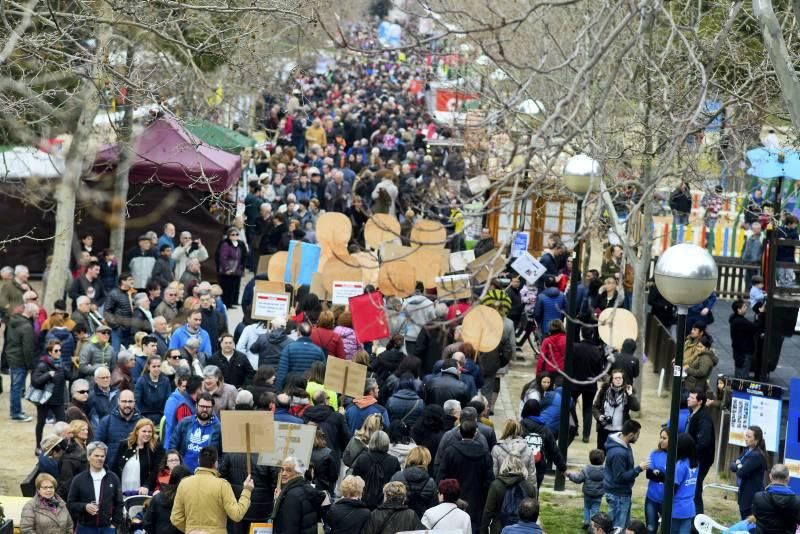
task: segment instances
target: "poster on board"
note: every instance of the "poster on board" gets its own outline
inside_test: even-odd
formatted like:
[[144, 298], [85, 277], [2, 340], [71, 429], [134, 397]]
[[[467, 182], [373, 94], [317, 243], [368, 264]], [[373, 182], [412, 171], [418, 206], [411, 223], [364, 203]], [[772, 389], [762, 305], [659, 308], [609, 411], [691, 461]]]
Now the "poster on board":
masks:
[[534, 283], [543, 275], [547, 272], [547, 269], [537, 260], [526, 251], [511, 264], [511, 268], [513, 269], [529, 283]]
[[745, 446], [744, 439], [744, 434], [749, 426], [759, 426], [763, 431], [766, 449], [770, 452], [778, 452], [780, 444], [783, 388], [775, 385], [733, 378], [725, 378], [731, 390], [731, 409], [729, 435], [729, 445]]
[[527, 252], [529, 247], [529, 237], [530, 237], [528, 232], [516, 232], [513, 239], [510, 253], [511, 257], [518, 257]]
[[293, 456], [303, 461], [306, 466], [310, 465], [310, 459], [317, 427], [313, 425], [274, 422], [274, 452], [261, 453], [258, 458], [258, 465], [265, 465], [279, 467], [287, 456]]
[[256, 291], [254, 295], [252, 312], [251, 313], [252, 318], [258, 320], [269, 320], [278, 318], [282, 319], [288, 317], [290, 305], [290, 295], [286, 293], [274, 293], [260, 292]]
[[364, 290], [364, 286], [363, 282], [353, 281], [334, 281], [332, 288], [332, 303], [335, 305], [347, 305], [349, 302], [349, 298], [363, 294]]

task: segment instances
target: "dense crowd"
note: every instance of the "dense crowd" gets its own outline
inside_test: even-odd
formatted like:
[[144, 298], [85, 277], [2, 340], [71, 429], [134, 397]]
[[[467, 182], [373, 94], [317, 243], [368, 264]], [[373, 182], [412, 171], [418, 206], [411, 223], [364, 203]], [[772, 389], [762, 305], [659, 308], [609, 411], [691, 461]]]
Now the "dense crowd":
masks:
[[[264, 127], [276, 135], [270, 150], [258, 151], [247, 164], [249, 186], [243, 213], [226, 232], [217, 250], [209, 251], [202, 241], [166, 222], [161, 235], [147, 231], [123, 259], [97, 247], [91, 234], [82, 234], [69, 286], [50, 312], [42, 307], [24, 266], [3, 269], [0, 305], [7, 326], [3, 358], [11, 376], [10, 418], [23, 424], [33, 419], [23, 411], [22, 397], [36, 405], [36, 495], [25, 508], [20, 532], [105, 533], [122, 526], [149, 533], [247, 533], [252, 524], [271, 522], [274, 533], [315, 534], [321, 522], [328, 533], [383, 534], [412, 530], [521, 534], [540, 532], [538, 493], [546, 472], [554, 467], [584, 488], [584, 527], [595, 534], [656, 532], [663, 499], [667, 436], [663, 431], [650, 457], [636, 462], [633, 449], [642, 427], [629, 416], [641, 405], [632, 384], [640, 370], [633, 339], [614, 352], [601, 342], [593, 325], [605, 308], [630, 305], [632, 273], [623, 267], [621, 246], [610, 246], [600, 271], [588, 271], [578, 285], [579, 317], [585, 325], [574, 348], [574, 385], [570, 413], [561, 413], [562, 377], [566, 347], [564, 313], [572, 263], [566, 246], [553, 234], [540, 260], [548, 272], [534, 283], [526, 283], [509, 268], [491, 281], [482, 302], [495, 308], [503, 318], [502, 340], [493, 351], [481, 352], [463, 340], [459, 321], [476, 300], [439, 298], [421, 283], [409, 298], [386, 298], [390, 336], [370, 343], [359, 343], [348, 307], [329, 305], [304, 285], [296, 290], [294, 310], [286, 320], [251, 320], [255, 279], [260, 256], [287, 250], [291, 240], [315, 243], [316, 221], [325, 210], [345, 213], [353, 224], [351, 251], [364, 248], [364, 226], [373, 213], [397, 215], [406, 244], [416, 218], [437, 219], [450, 229], [449, 250], [463, 250], [461, 199], [466, 163], [457, 149], [442, 157], [427, 150], [427, 141], [450, 134], [428, 115], [414, 81], [429, 76], [425, 58], [385, 52], [380, 58], [349, 56], [327, 75], [304, 74], [288, 94], [263, 93]], [[702, 481], [713, 461], [713, 428], [706, 412], [709, 368], [687, 364], [687, 403], [679, 437], [673, 532], [689, 533], [693, 516], [702, 511]], [[222, 450], [222, 410], [271, 410], [276, 422], [317, 426], [310, 460], [289, 456], [278, 466], [261, 465], [254, 453], [249, 475], [245, 453]], [[769, 533], [773, 525], [795, 525], [798, 500], [788, 489], [786, 468], [774, 466], [767, 490], [760, 481], [767, 465], [760, 428], [748, 430], [748, 449], [732, 468], [741, 482], [739, 501], [742, 517]], [[503, 371], [527, 342], [539, 347], [534, 379], [522, 389], [519, 414], [496, 428], [491, 418]], [[332, 356], [368, 366], [363, 394], [352, 398], [325, 388], [326, 361]], [[581, 471], [569, 471], [557, 444], [561, 418], [570, 418], [570, 436], [589, 442], [594, 422], [597, 444]], [[633, 485], [643, 472], [647, 480], [646, 524], [630, 518]], [[699, 317], [689, 338], [698, 362], [706, 362], [710, 349]], [[496, 247], [487, 228], [474, 245], [478, 257]], [[244, 321], [233, 326], [228, 311], [241, 305]], [[149, 499], [143, 510], [122, 514], [137, 499]], [[370, 32], [355, 30], [356, 41], [369, 48]], [[604, 497], [610, 513], [598, 511]]]

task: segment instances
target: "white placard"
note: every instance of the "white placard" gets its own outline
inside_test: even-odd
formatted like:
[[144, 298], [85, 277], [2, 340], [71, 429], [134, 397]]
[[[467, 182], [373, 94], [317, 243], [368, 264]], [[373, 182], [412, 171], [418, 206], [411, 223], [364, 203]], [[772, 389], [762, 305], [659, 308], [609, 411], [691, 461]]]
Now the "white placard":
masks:
[[279, 467], [287, 456], [293, 456], [303, 461], [309, 467], [317, 426], [311, 425], [274, 422], [274, 431], [275, 447], [273, 453], [261, 453], [258, 457], [258, 465], [265, 465]]
[[290, 297], [286, 294], [262, 293], [256, 293], [254, 299], [254, 309], [253, 316], [265, 319], [286, 318], [289, 313]]
[[467, 264], [475, 260], [475, 253], [474, 249], [451, 253], [449, 258], [451, 272], [465, 271]]
[[529, 234], [526, 232], [516, 232], [514, 235], [511, 247], [510, 253], [511, 257], [518, 257], [527, 252], [529, 243]]
[[511, 268], [521, 275], [528, 283], [533, 283], [541, 277], [546, 272], [546, 268], [532, 256], [526, 252], [521, 255], [511, 264]]
[[335, 305], [347, 305], [350, 297], [361, 295], [364, 291], [364, 286], [363, 282], [345, 281], [334, 281], [332, 291], [332, 303]]
[[743, 398], [736, 396], [732, 396], [731, 401], [729, 444], [741, 446], [746, 446], [744, 440], [744, 434], [750, 423], [750, 402], [747, 398]]
[[781, 409], [781, 400], [752, 395], [750, 403], [750, 426], [759, 426], [762, 430], [766, 449], [771, 452], [775, 452], [779, 451], [780, 433]]

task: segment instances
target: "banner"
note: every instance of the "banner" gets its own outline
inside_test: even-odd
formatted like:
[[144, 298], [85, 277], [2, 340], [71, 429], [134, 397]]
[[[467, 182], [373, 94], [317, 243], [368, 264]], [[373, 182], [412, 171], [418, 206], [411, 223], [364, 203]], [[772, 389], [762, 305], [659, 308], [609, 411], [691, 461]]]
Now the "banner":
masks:
[[790, 487], [798, 494], [800, 494], [800, 378], [794, 376], [789, 383], [790, 393], [785, 443], [784, 463], [789, 470], [790, 476]]

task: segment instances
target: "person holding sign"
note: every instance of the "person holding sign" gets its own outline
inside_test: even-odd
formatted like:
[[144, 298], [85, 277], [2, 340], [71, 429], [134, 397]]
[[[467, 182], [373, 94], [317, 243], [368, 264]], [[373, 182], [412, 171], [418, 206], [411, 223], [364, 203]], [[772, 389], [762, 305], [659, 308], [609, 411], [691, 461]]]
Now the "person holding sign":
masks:
[[182, 532], [202, 531], [208, 534], [227, 534], [227, 517], [236, 522], [241, 521], [249, 508], [254, 484], [250, 475], [245, 479], [241, 495], [237, 502], [231, 484], [222, 478], [217, 470], [218, 462], [217, 447], [209, 446], [201, 449], [198, 455], [199, 466], [194, 475], [182, 480], [178, 488], [170, 518], [170, 522]]
[[301, 460], [290, 456], [284, 460], [281, 467], [280, 486], [276, 488], [275, 503], [273, 511], [273, 534], [317, 534], [317, 524], [320, 520], [321, 505], [325, 499], [325, 492], [314, 489], [304, 478], [306, 467]]

